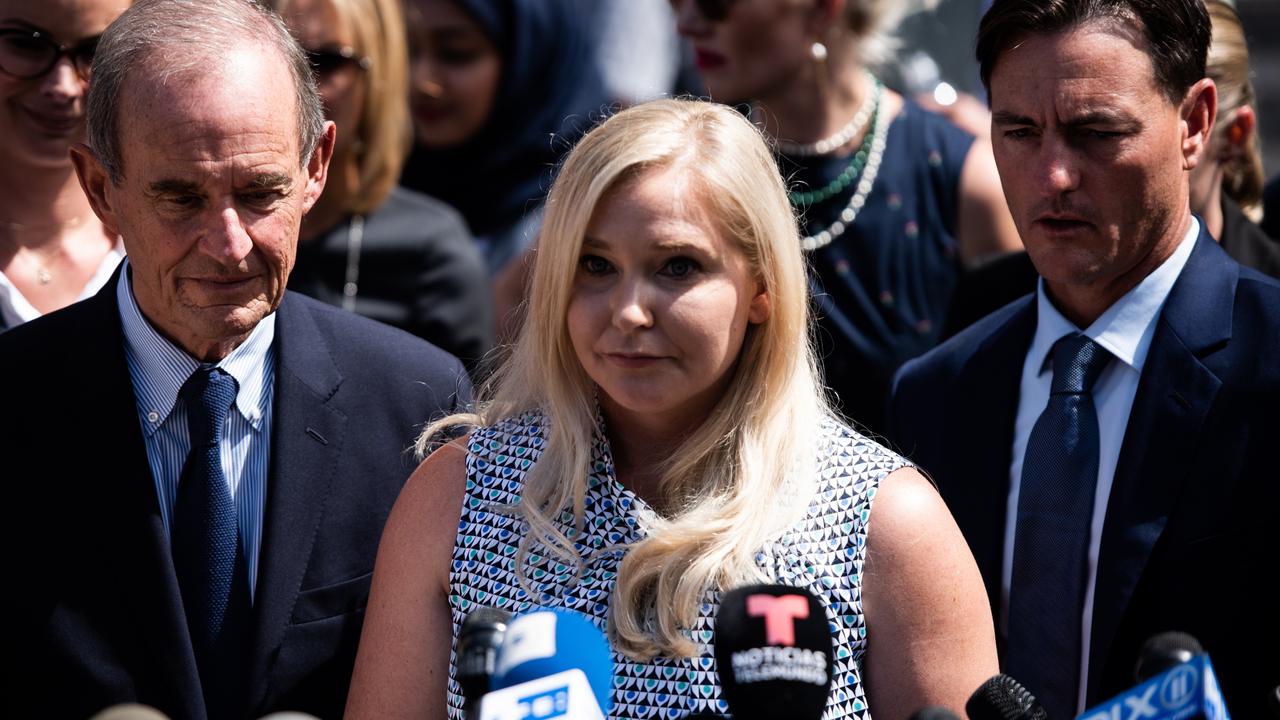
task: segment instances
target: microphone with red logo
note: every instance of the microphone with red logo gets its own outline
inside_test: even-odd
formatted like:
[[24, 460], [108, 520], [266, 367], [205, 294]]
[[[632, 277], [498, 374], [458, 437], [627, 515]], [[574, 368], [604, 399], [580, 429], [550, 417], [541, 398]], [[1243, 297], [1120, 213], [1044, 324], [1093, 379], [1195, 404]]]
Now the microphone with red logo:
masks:
[[723, 697], [737, 720], [818, 719], [825, 710], [830, 685], [833, 656], [831, 631], [825, 610], [820, 600], [806, 589], [778, 585], [755, 585], [735, 589], [724, 594], [715, 621], [714, 648]]

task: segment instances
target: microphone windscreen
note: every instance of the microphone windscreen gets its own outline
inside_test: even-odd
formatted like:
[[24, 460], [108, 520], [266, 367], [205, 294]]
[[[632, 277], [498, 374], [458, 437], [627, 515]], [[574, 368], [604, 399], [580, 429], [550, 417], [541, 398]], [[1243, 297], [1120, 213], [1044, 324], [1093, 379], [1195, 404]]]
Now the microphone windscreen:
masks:
[[613, 661], [607, 641], [598, 628], [582, 614], [562, 609], [548, 609], [517, 616], [508, 623], [504, 639], [497, 656], [497, 666], [490, 686], [495, 691], [569, 670], [581, 670], [586, 678], [601, 712], [607, 714], [611, 706], [611, 691], [613, 680]]
[[909, 720], [960, 720], [957, 716], [949, 710], [945, 708], [934, 706], [930, 706], [919, 709], [909, 717]]
[[497, 652], [502, 643], [510, 613], [496, 608], [481, 607], [468, 614], [460, 627], [456, 647], [456, 679], [467, 702], [474, 702], [490, 689], [490, 683], [496, 668]]
[[971, 720], [1047, 720], [1047, 713], [1030, 692], [1013, 678], [1004, 674], [999, 674], [987, 680], [974, 692], [966, 703], [965, 710]]
[[169, 716], [150, 706], [132, 703], [125, 703], [111, 706], [102, 710], [90, 718], [90, 720], [169, 720]]
[[1167, 631], [1151, 637], [1144, 643], [1135, 667], [1135, 681], [1141, 683], [1174, 667], [1188, 662], [1196, 656], [1204, 652], [1198, 641], [1191, 635], [1177, 631]]
[[737, 720], [788, 718], [800, 720], [821, 718], [825, 708], [831, 680], [832, 656], [832, 634], [825, 610], [820, 600], [806, 589], [777, 585], [755, 585], [735, 589], [724, 594], [715, 620], [714, 651], [724, 699]]

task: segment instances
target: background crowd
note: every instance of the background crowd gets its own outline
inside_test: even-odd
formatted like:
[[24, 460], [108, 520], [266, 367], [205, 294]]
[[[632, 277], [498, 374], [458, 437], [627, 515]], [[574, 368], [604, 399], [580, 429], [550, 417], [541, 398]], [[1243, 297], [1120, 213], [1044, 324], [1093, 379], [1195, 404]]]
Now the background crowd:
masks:
[[[1192, 622], [1250, 713], [1279, 682], [1274, 662], [1245, 666], [1239, 625], [1215, 621], [1262, 611], [1258, 561], [1274, 561], [1275, 540], [1260, 529], [1276, 489], [1256, 472], [1278, 413], [1258, 409], [1275, 396], [1276, 300], [1280, 267], [1280, 177], [1267, 182], [1280, 141], [1274, 10], [1268, 0], [1162, 0], [1149, 15], [1035, 16], [1029, 52], [1078, 61], [1073, 46], [1035, 44], [1127, 23], [1185, 137], [1179, 158], [1092, 145], [1143, 134], [1126, 126], [1064, 131], [1064, 142], [1095, 161], [1075, 182], [1127, 223], [1120, 245], [1090, 261], [1123, 264], [1129, 235], [1153, 237], [1153, 263], [1115, 296], [1063, 295], [1083, 261], [1043, 239], [1076, 232], [1088, 208], [1027, 197], [1063, 161], [1027, 151], [1043, 87], [1001, 30], [998, 0], [974, 52], [980, 21], [993, 3], [949, 0], [217, 0], [0, 0], [0, 374], [6, 386], [0, 436], [23, 517], [5, 530], [6, 555], [32, 593], [14, 602], [16, 648], [39, 648], [27, 671], [38, 706], [81, 718], [117, 700], [140, 699], [181, 717], [257, 717], [277, 708], [381, 718], [395, 712], [463, 713], [447, 647], [471, 605], [574, 607], [608, 628], [623, 678], [695, 681], [680, 662], [712, 652], [681, 633], [713, 616], [701, 593], [765, 575], [822, 588], [849, 656], [828, 712], [902, 717], [928, 700], [949, 706], [1002, 666], [1066, 718], [1124, 686], [1140, 643], [1186, 607], [1160, 598], [1193, 591], [1177, 569], [1195, 560], [1222, 595], [1199, 604], [1215, 622]], [[618, 329], [653, 325], [660, 306], [696, 358], [679, 378], [627, 379], [650, 359]], [[1060, 457], [1042, 453], [1041, 410], [1084, 393], [1091, 424]], [[1187, 519], [1182, 474], [1215, 471], [1208, 454], [1225, 454], [1219, 500]], [[1027, 504], [1039, 502], [1062, 565], [1024, 565]], [[1018, 585], [1063, 570], [1081, 576], [1042, 587], [1080, 602], [1028, 611]], [[1088, 499], [1040, 493], [1066, 466], [1087, 474]], [[1166, 78], [1166, 67], [1192, 67], [1197, 33], [1204, 34], [1209, 82]], [[1143, 34], [1163, 12], [1196, 31], [1163, 45]], [[648, 717], [679, 692], [655, 691], [618, 712]], [[729, 229], [732, 244], [696, 231], [672, 258], [672, 227]], [[802, 546], [840, 526], [842, 560]], [[479, 551], [513, 564], [459, 569], [460, 556]], [[1068, 366], [1087, 380], [1063, 391], [1056, 369]], [[724, 712], [716, 697], [669, 708]], [[69, 671], [92, 692], [60, 693]], [[863, 562], [885, 582], [862, 591]], [[791, 508], [788, 495], [833, 503]], [[654, 385], [689, 401], [665, 406]], [[916, 598], [899, 607], [887, 588]]]

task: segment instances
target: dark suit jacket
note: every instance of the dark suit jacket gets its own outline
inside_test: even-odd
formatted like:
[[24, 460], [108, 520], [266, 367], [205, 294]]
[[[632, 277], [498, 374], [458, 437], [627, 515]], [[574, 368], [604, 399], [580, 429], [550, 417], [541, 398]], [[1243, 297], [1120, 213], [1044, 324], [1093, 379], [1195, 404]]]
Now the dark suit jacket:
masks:
[[[205, 718], [205, 708], [127, 368], [113, 280], [97, 296], [0, 335], [0, 374], [5, 400], [0, 416], [6, 499], [2, 535], [7, 579], [4, 595], [4, 717], [85, 717], [107, 705], [131, 700], [155, 706], [175, 718]], [[249, 652], [249, 718], [280, 710], [300, 710], [325, 718], [340, 717], [344, 706], [381, 530], [395, 497], [416, 463], [406, 450], [425, 421], [469, 402], [470, 387], [458, 360], [405, 333], [290, 293], [279, 307], [276, 331], [277, 361], [267, 497]]]
[[[1280, 635], [1274, 583], [1280, 558], [1276, 514], [1280, 501], [1280, 469], [1280, 284], [1236, 263], [1203, 231], [1162, 311], [1129, 418], [1105, 517], [1092, 619], [1088, 696], [1090, 705], [1133, 685], [1133, 669], [1142, 643], [1152, 635], [1172, 628], [1189, 632], [1202, 642], [1220, 673], [1227, 704], [1238, 717], [1263, 717], [1266, 691], [1280, 682], [1280, 656], [1269, 650]], [[995, 612], [999, 606], [1006, 501], [1021, 372], [1037, 319], [1033, 295], [1003, 308], [902, 369], [895, 379], [890, 440], [935, 479], [977, 559]]]

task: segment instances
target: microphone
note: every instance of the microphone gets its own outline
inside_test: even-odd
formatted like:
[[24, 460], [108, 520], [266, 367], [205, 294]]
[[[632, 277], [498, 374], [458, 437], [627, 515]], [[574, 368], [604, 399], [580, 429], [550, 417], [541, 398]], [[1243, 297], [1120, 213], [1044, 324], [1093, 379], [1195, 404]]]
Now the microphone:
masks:
[[1134, 670], [1135, 682], [1142, 683], [1174, 667], [1191, 661], [1195, 656], [1204, 653], [1203, 648], [1195, 638], [1188, 634], [1176, 631], [1168, 631], [1153, 636], [1144, 643]]
[[908, 720], [959, 720], [956, 715], [946, 708], [935, 706], [928, 706], [918, 710], [910, 716]]
[[455, 676], [464, 698], [464, 716], [474, 719], [479, 700], [490, 688], [491, 680], [496, 668], [496, 658], [504, 636], [510, 616], [508, 612], [494, 608], [482, 607], [468, 614], [460, 627], [457, 643]]
[[1144, 644], [1135, 670], [1140, 684], [1084, 712], [1077, 720], [1195, 720], [1199, 719], [1230, 720], [1211, 662], [1195, 639], [1185, 633], [1167, 632], [1152, 637]]
[[721, 682], [722, 695], [737, 720], [789, 718], [800, 720], [821, 718], [825, 708], [830, 685], [833, 657], [831, 632], [824, 607], [818, 598], [805, 589], [778, 585], [754, 585], [734, 589], [724, 594], [715, 619], [714, 653]]
[[593, 623], [581, 614], [561, 609], [550, 609], [517, 616], [507, 624], [505, 635], [496, 656], [496, 664], [491, 683], [492, 691], [484, 695], [480, 702], [480, 720], [537, 720], [543, 718], [562, 720], [604, 720], [611, 707], [611, 688], [613, 680], [613, 660], [607, 641]]
[[965, 710], [971, 720], [1047, 720], [1048, 714], [1031, 693], [1016, 680], [1010, 676], [1002, 673], [991, 677], [976, 689], [966, 703]]

